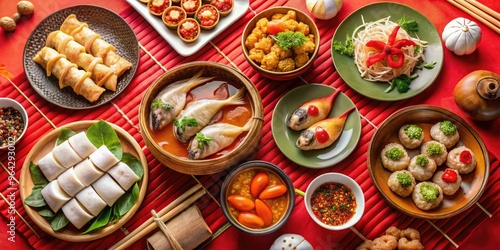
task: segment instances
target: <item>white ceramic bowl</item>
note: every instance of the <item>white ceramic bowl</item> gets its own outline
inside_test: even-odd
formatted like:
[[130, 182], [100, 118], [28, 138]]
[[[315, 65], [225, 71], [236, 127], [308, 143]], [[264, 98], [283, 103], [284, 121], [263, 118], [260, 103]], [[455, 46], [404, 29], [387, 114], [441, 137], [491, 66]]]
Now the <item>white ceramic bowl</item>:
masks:
[[[309, 185], [306, 191], [304, 200], [306, 209], [310, 216], [316, 223], [324, 228], [331, 230], [341, 230], [346, 229], [356, 224], [361, 218], [364, 212], [365, 204], [364, 195], [362, 190], [360, 186], [351, 178], [345, 175], [338, 173], [326, 173], [315, 178]], [[311, 197], [314, 192], [317, 188], [323, 184], [330, 182], [334, 182], [343, 184], [350, 188], [355, 196], [357, 205], [355, 213], [351, 219], [347, 222], [345, 224], [336, 226], [328, 225], [320, 221], [313, 212], [311, 206]]]
[[[22, 138], [26, 131], [28, 127], [28, 116], [26, 111], [22, 105], [18, 102], [10, 98], [0, 98], [0, 108], [12, 107], [20, 112], [24, 122], [24, 126], [23, 130], [21, 134], [16, 140], [14, 143], [15, 144]], [[0, 150], [5, 149], [14, 144], [9, 144], [11, 145], [4, 146], [0, 146]]]

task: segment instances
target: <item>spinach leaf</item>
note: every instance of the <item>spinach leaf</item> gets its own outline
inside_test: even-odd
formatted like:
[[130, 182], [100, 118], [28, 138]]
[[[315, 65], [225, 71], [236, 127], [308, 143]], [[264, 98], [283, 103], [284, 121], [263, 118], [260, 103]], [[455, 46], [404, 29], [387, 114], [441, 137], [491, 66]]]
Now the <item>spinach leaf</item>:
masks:
[[131, 188], [117, 200], [113, 206], [116, 206], [116, 209], [115, 214], [117, 218], [118, 219], [122, 217], [124, 215], [135, 205], [138, 199], [139, 195], [139, 187], [137, 181], [133, 186], [132, 188]]
[[62, 212], [58, 212], [60, 213], [57, 213], [51, 222], [51, 226], [54, 231], [57, 231], [65, 227], [69, 222], [69, 221], [66, 217]]
[[98, 148], [104, 145], [114, 154], [117, 159], [121, 160], [122, 156], [122, 146], [120, 141], [114, 129], [105, 121], [102, 120], [89, 127], [87, 131], [87, 136], [94, 146]]
[[34, 188], [40, 187], [41, 188], [45, 187], [49, 182], [45, 177], [38, 166], [32, 162], [30, 162], [29, 170], [34, 184], [35, 186]]
[[32, 192], [23, 202], [31, 207], [42, 207], [47, 206], [47, 204], [44, 199], [41, 193], [42, 188], [40, 187], [36, 187], [32, 189]]
[[123, 156], [121, 161], [129, 166], [139, 178], [143, 178], [142, 177], [144, 173], [144, 170], [140, 160], [138, 159], [133, 155], [129, 153], [125, 152], [124, 151]]
[[57, 139], [56, 144], [57, 145], [59, 145], [66, 141], [71, 137], [77, 134], [76, 133], [76, 132], [68, 128], [62, 128]]
[[43, 208], [36, 211], [41, 215], [41, 216], [50, 221], [50, 220], [54, 218], [55, 214], [52, 210], [52, 208], [51, 210], [48, 206], [46, 207], [41, 207]]
[[108, 206], [106, 206], [104, 210], [100, 212], [98, 216], [94, 219], [88, 229], [84, 232], [81, 234], [86, 234], [102, 227], [106, 226], [110, 220], [112, 208]]

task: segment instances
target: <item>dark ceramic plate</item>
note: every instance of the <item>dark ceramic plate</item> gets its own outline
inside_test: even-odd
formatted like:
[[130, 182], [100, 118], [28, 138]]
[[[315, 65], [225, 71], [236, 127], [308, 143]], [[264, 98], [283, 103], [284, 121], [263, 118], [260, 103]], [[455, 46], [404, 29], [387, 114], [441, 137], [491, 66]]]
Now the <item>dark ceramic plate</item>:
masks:
[[[23, 62], [27, 78], [35, 91], [48, 101], [59, 106], [71, 109], [85, 109], [99, 106], [108, 102], [121, 93], [128, 85], [132, 80], [137, 69], [140, 54], [137, 37], [130, 26], [120, 16], [113, 12], [104, 8], [88, 5], [79, 5], [57, 11], [51, 14], [38, 24], [29, 37], [25, 46]], [[106, 90], [95, 103], [91, 103], [83, 97], [78, 95], [69, 87], [63, 89], [59, 89], [58, 79], [54, 76], [47, 77], [45, 73], [45, 69], [40, 65], [33, 61], [34, 56], [45, 46], [47, 36], [53, 31], [59, 30], [60, 26], [69, 14], [75, 14], [79, 21], [87, 23], [90, 29], [101, 35], [101, 38], [114, 46], [117, 53], [132, 63], [132, 67], [123, 74], [118, 79], [117, 87], [115, 92]]]

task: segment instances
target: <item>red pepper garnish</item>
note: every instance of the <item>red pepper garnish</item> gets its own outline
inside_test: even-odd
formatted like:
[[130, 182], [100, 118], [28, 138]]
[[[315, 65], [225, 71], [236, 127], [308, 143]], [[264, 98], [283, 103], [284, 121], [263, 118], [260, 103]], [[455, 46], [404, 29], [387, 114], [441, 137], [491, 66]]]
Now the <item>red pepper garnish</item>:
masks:
[[395, 42], [396, 37], [400, 26], [396, 26], [388, 38], [387, 44], [380, 41], [371, 40], [366, 43], [366, 46], [382, 51], [368, 58], [366, 62], [367, 66], [369, 67], [375, 63], [385, 58], [391, 68], [398, 68], [403, 66], [404, 60], [404, 54], [401, 49], [402, 47], [411, 46], [417, 45], [412, 41], [408, 39], [402, 39]]
[[450, 183], [455, 182], [457, 179], [457, 173], [451, 169], [446, 169], [443, 174], [442, 176], [442, 180], [445, 182]]
[[307, 113], [308, 111], [308, 115], [313, 116], [314, 116], [318, 115], [319, 111], [319, 110], [316, 106], [312, 105], [309, 105], [308, 108]]
[[465, 163], [463, 164], [468, 164], [472, 162], [472, 157], [471, 153], [467, 150], [463, 150], [460, 154], [460, 162]]
[[327, 131], [325, 131], [322, 127], [318, 126], [317, 128], [316, 126], [316, 137], [318, 142], [320, 143], [324, 143], [329, 139], [329, 135], [328, 135]]

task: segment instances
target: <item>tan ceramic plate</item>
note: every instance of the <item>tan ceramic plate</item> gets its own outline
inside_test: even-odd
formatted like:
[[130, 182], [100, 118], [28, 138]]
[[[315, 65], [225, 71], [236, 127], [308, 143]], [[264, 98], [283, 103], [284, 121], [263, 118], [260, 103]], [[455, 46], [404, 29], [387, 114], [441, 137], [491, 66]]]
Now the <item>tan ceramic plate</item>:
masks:
[[[489, 173], [489, 157], [484, 143], [477, 132], [460, 117], [448, 110], [438, 107], [426, 105], [418, 105], [404, 108], [393, 114], [384, 121], [374, 135], [371, 141], [368, 151], [368, 168], [373, 182], [378, 190], [391, 206], [408, 215], [419, 218], [432, 219], [440, 219], [450, 217], [458, 214], [466, 210], [470, 207], [479, 199], [485, 188]], [[472, 172], [462, 176], [462, 182], [461, 187], [453, 196], [445, 196], [442, 203], [435, 209], [426, 211], [418, 209], [414, 204], [411, 197], [402, 198], [390, 190], [387, 184], [387, 181], [391, 173], [382, 166], [380, 157], [380, 153], [385, 145], [391, 142], [399, 142], [398, 135], [398, 130], [405, 124], [411, 123], [419, 125], [423, 128], [424, 134], [424, 142], [431, 140], [429, 132], [431, 126], [446, 119], [451, 121], [457, 126], [460, 137], [460, 139], [457, 145], [464, 145], [474, 152], [477, 163], [476, 169]], [[420, 148], [412, 150], [407, 150], [410, 157], [420, 153]], [[442, 166], [438, 167], [437, 171], [446, 168], [444, 163]]]
[[[80, 230], [69, 226], [56, 232], [52, 230], [51, 226], [49, 221], [39, 215], [36, 210], [23, 203], [24, 208], [30, 217], [42, 230], [55, 237], [66, 241], [77, 242], [91, 241], [101, 238], [110, 234], [117, 230], [133, 216], [140, 206], [145, 195], [148, 181], [148, 168], [146, 158], [141, 148], [134, 138], [124, 130], [116, 125], [110, 123], [116, 132], [122, 144], [123, 152], [127, 152], [132, 154], [140, 160], [144, 170], [144, 174], [142, 179], [139, 183], [139, 197], [137, 202], [128, 213], [125, 214], [117, 223], [108, 225], [97, 231], [82, 235], [84, 229]], [[76, 132], [85, 131], [97, 121], [80, 121], [65, 125], [43, 136], [35, 145], [28, 154], [23, 165], [20, 176], [21, 197], [23, 201], [29, 196], [34, 185], [31, 176], [29, 169], [30, 162], [36, 163], [45, 155], [53, 149], [61, 128], [68, 128]]]

